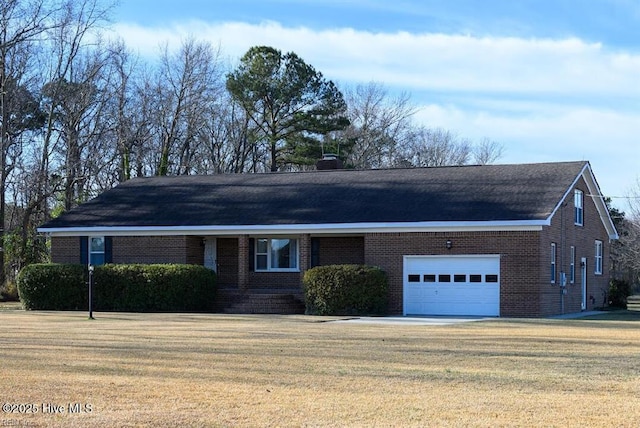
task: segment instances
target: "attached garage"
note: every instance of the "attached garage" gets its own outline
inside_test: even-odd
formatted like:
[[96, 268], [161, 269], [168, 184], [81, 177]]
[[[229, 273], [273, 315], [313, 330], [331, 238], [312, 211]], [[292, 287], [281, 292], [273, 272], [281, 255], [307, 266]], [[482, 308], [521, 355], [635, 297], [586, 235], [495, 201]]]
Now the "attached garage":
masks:
[[403, 308], [404, 315], [421, 315], [500, 316], [500, 255], [463, 255], [461, 256], [405, 256], [403, 266]]

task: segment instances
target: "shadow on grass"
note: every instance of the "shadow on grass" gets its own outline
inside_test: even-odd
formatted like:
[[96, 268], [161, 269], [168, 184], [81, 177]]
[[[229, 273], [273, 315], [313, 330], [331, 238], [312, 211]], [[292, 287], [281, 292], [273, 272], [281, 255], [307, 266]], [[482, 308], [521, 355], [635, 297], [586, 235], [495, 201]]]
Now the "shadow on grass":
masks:
[[617, 310], [613, 311], [608, 311], [600, 314], [587, 316], [579, 318], [580, 320], [595, 321], [640, 321], [640, 311], [632, 310]]

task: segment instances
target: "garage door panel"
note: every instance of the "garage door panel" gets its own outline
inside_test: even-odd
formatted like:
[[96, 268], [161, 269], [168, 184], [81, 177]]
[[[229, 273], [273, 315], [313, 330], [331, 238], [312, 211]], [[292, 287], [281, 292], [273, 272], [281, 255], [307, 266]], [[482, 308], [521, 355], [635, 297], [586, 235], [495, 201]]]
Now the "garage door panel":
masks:
[[480, 256], [471, 255], [454, 257], [434, 256], [406, 256], [404, 263], [404, 314], [427, 315], [472, 315], [499, 316], [500, 294], [500, 284], [499, 280], [500, 262], [499, 256]]

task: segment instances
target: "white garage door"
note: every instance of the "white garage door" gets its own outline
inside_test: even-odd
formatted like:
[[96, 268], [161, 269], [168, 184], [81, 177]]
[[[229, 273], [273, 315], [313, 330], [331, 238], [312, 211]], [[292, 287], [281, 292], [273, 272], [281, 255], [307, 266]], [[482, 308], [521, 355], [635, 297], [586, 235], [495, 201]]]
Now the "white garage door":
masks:
[[404, 256], [404, 315], [462, 315], [485, 316], [499, 316], [500, 298], [500, 258], [496, 255], [470, 255], [466, 256]]

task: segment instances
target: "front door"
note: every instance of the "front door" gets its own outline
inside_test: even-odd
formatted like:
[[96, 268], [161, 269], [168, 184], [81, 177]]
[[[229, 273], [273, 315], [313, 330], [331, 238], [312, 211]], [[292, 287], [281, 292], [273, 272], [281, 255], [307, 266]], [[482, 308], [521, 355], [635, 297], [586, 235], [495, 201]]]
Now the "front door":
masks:
[[582, 292], [581, 309], [586, 311], [587, 305], [587, 259], [582, 257], [581, 262], [581, 286]]

